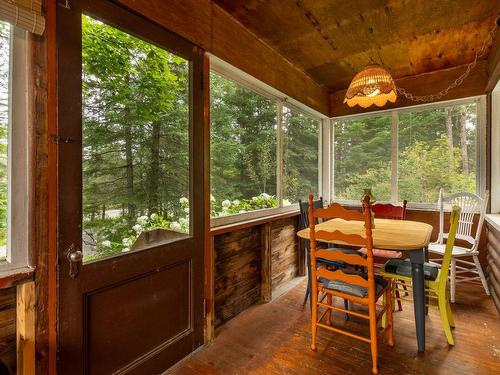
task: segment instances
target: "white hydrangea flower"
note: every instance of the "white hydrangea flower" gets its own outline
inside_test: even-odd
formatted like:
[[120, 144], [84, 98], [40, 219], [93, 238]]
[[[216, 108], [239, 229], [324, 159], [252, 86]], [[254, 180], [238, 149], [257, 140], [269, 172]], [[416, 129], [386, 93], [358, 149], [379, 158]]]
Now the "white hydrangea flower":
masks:
[[150, 218], [151, 220], [155, 220], [158, 216], [156, 213], [152, 213], [150, 216]]
[[287, 206], [291, 205], [291, 202], [287, 199], [283, 199], [283, 206]]
[[131, 245], [131, 240], [128, 238], [123, 238], [122, 241], [123, 246], [128, 247], [132, 246]]
[[254, 197], [256, 196], [252, 197], [253, 202], [254, 201], [257, 201], [258, 199], [258, 197]]
[[244, 210], [240, 210], [239, 213], [245, 213], [248, 211]]
[[261, 193], [260, 196], [261, 197], [265, 199], [270, 199], [271, 197], [269, 194], [265, 193]]
[[137, 224], [132, 227], [132, 228], [135, 232], [139, 233], [142, 232], [142, 226], [139, 224]]
[[170, 229], [175, 230], [181, 230], [181, 224], [178, 222], [177, 222], [173, 221], [175, 222], [170, 223]]
[[110, 241], [108, 240], [104, 240], [106, 241], [103, 241], [101, 245], [104, 247], [109, 248], [111, 248], [112, 245]]
[[187, 215], [190, 211], [190, 208], [189, 207], [185, 207], [187, 208], [184, 208], [184, 211]]
[[122, 252], [126, 252], [130, 251], [130, 248], [128, 247], [126, 247], [122, 249]]
[[237, 200], [235, 200], [231, 203], [234, 205], [239, 205], [240, 203], [240, 201], [236, 199]]
[[229, 207], [231, 205], [231, 201], [229, 200], [224, 200], [222, 203], [222, 207]]
[[188, 204], [189, 202], [188, 198], [184, 197], [181, 197], [179, 200], [180, 203], [183, 204]]
[[147, 217], [149, 216], [141, 216], [137, 219], [137, 223], [141, 225], [145, 225], [147, 222], [149, 218]]

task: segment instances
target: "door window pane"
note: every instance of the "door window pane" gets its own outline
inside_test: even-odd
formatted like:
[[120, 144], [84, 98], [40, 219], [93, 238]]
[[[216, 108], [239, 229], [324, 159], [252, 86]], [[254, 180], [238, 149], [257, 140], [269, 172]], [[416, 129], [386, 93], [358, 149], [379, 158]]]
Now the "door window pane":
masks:
[[363, 195], [363, 189], [371, 188], [373, 194], [378, 201], [389, 201], [391, 197], [390, 191], [391, 177], [391, 115], [380, 116], [351, 120], [337, 120], [334, 124], [334, 199], [345, 200], [355, 200], [360, 201]]
[[88, 261], [136, 250], [186, 237], [190, 232], [189, 181], [189, 62], [158, 47], [84, 15], [82, 20], [83, 92], [83, 236], [84, 260]]
[[318, 194], [318, 177], [319, 135], [320, 125], [319, 121], [286, 107], [283, 107], [283, 152], [284, 162], [283, 185], [283, 207], [292, 203], [297, 203], [299, 199], [307, 200], [310, 192], [316, 195]]
[[477, 118], [477, 103], [451, 106], [418, 111], [404, 112], [399, 114], [399, 125], [398, 186], [400, 199], [406, 199], [411, 202], [432, 203], [437, 202], [439, 191], [441, 187], [446, 195], [461, 191], [476, 192], [476, 140]]
[[215, 73], [211, 73], [211, 182], [212, 198], [211, 213], [213, 217], [242, 213], [250, 211], [278, 206], [278, 201], [276, 197], [276, 147], [277, 105], [267, 98], [245, 87]]
[[10, 59], [11, 29], [10, 24], [0, 21], [0, 61], [3, 61], [0, 65], [0, 263], [7, 261], [7, 229], [8, 195], [8, 171], [9, 115], [9, 91]]

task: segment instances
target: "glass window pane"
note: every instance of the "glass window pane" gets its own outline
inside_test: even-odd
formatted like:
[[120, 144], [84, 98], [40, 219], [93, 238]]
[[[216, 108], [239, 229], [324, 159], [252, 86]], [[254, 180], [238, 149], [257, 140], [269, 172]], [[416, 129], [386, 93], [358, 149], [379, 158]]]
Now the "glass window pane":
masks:
[[317, 196], [319, 191], [318, 186], [318, 173], [319, 139], [320, 121], [311, 118], [303, 114], [283, 106], [283, 152], [284, 162], [283, 185], [283, 207], [292, 203], [297, 203], [299, 199], [307, 200], [310, 192]]
[[419, 111], [403, 112], [399, 114], [399, 150], [398, 171], [399, 177], [398, 186], [400, 199], [406, 199], [411, 202], [430, 203], [437, 202], [439, 189], [443, 188], [445, 195], [461, 191], [476, 192], [476, 140], [477, 118], [477, 103], [470, 104], [450, 106]]
[[83, 64], [83, 237], [85, 262], [140, 249], [186, 237], [190, 231], [189, 218], [189, 62], [158, 47], [84, 15], [82, 20]]
[[8, 23], [0, 21], [0, 61], [3, 61], [0, 65], [0, 263], [7, 261], [7, 230], [8, 196], [8, 160], [9, 126], [9, 96], [10, 56], [11, 34], [11, 28]]
[[334, 198], [341, 200], [361, 200], [364, 188], [371, 188], [373, 194], [378, 201], [390, 201], [391, 165], [391, 115], [373, 117], [353, 120], [337, 120], [334, 124]]
[[212, 217], [229, 215], [278, 206], [276, 195], [276, 122], [277, 106], [274, 102], [261, 95], [217, 74], [211, 73], [211, 163]]

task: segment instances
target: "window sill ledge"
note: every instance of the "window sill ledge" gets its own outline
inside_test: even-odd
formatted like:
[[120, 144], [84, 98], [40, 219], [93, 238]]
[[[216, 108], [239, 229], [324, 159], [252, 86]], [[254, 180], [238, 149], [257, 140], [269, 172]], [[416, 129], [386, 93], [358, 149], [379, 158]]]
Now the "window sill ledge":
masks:
[[0, 289], [9, 288], [28, 281], [32, 281], [34, 278], [34, 269], [29, 267], [21, 267], [23, 268], [18, 268], [10, 270], [0, 271]]
[[496, 230], [500, 232], [500, 214], [486, 214], [485, 217], [485, 219], [487, 222], [489, 224]]
[[298, 216], [300, 215], [300, 211], [297, 209], [295, 210], [290, 210], [276, 214], [273, 214], [251, 219], [218, 226], [212, 227], [210, 231], [211, 236], [215, 236], [221, 234], [238, 230], [271, 222], [282, 219]]

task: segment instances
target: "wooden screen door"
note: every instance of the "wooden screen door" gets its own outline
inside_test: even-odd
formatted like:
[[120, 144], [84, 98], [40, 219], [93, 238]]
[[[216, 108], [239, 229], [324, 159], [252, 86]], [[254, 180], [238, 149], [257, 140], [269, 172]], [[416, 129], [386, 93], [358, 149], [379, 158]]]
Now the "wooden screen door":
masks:
[[58, 61], [58, 137], [52, 140], [58, 143], [58, 363], [59, 374], [159, 374], [203, 343], [203, 248], [205, 232], [204, 207], [204, 149], [202, 72], [203, 58], [200, 49], [163, 28], [112, 2], [101, 0], [71, 0], [69, 8], [59, 5], [57, 13]]

